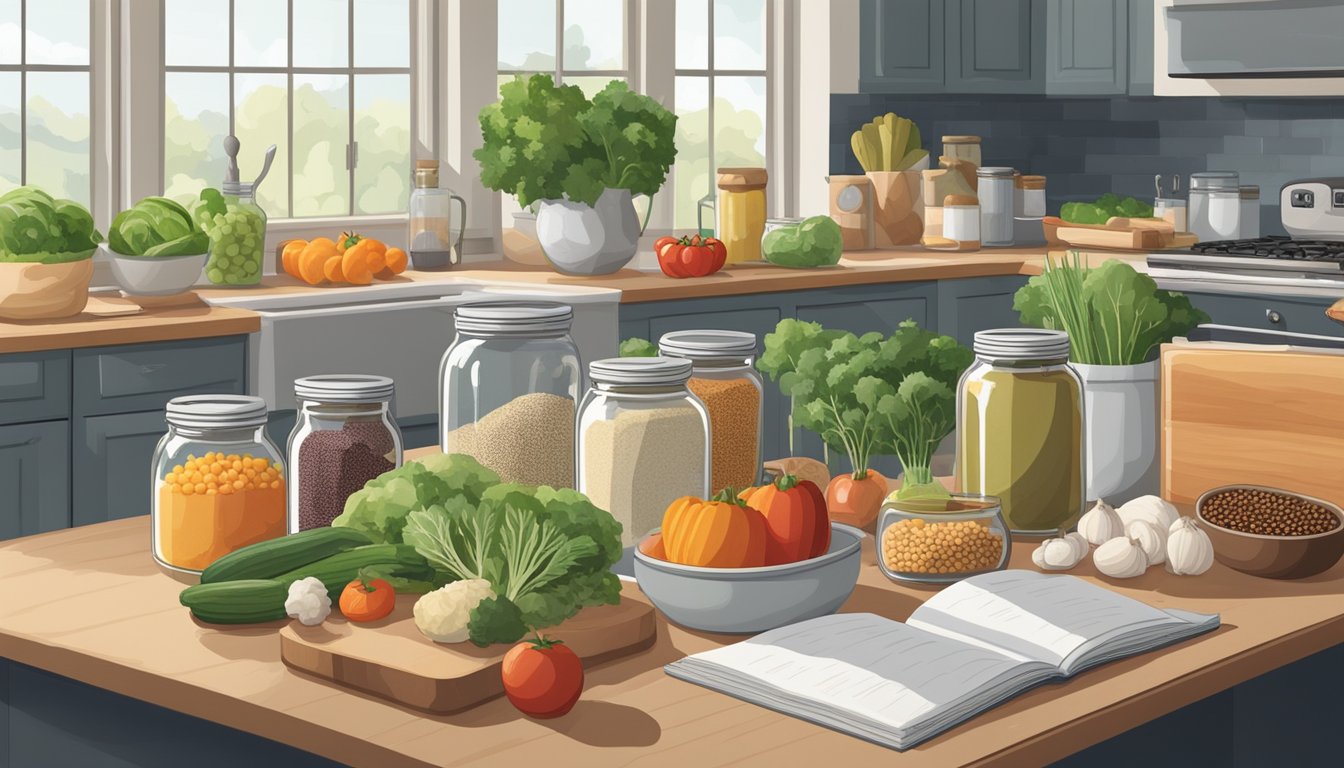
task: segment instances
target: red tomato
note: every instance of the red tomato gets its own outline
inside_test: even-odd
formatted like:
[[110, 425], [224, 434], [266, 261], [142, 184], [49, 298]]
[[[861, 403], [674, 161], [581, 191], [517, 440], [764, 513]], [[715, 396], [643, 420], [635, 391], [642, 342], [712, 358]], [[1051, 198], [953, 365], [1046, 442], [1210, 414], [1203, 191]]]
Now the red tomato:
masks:
[[720, 270], [726, 258], [726, 251], [721, 242], [713, 238], [703, 239], [697, 234], [691, 237], [683, 237], [679, 239], [667, 237], [658, 239], [655, 244], [655, 250], [660, 267], [665, 274], [674, 278], [706, 276]]
[[577, 655], [560, 641], [538, 637], [519, 643], [508, 651], [502, 662], [502, 679], [507, 697], [518, 710], [531, 717], [542, 719], [558, 717], [568, 713], [579, 699], [583, 686], [583, 666]]
[[705, 239], [704, 243], [710, 248], [714, 255], [714, 265], [710, 273], [716, 272], [725, 265], [727, 252], [726, 246], [721, 240], [712, 237]]

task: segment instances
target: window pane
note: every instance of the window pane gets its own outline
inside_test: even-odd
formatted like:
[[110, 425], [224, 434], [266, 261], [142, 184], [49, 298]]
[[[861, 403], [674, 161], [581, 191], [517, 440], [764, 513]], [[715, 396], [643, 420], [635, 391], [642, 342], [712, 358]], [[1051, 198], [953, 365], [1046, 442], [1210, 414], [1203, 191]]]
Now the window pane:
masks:
[[20, 74], [16, 72], [0, 72], [0, 194], [21, 185], [20, 123], [21, 119], [20, 98]]
[[21, 0], [0, 0], [0, 64], [20, 64], [21, 48], [20, 44], [22, 32], [20, 22], [21, 18], [20, 7]]
[[596, 76], [574, 76], [566, 75], [563, 79], [564, 85], [574, 85], [580, 87], [586, 96], [590, 98], [607, 86], [612, 80], [626, 81], [624, 77]]
[[222, 139], [229, 133], [228, 108], [228, 74], [165, 72], [164, 196], [186, 203], [196, 198], [203, 187], [220, 185], [223, 181], [226, 165]]
[[676, 0], [676, 46], [675, 67], [679, 69], [708, 69], [708, 16], [711, 0]]
[[358, 145], [357, 162], [355, 171], [356, 213], [374, 214], [406, 211], [410, 185], [410, 90], [409, 75], [362, 75], [355, 78], [355, 139]]
[[409, 0], [354, 0], [355, 27], [354, 64], [358, 67], [408, 67], [410, 39]]
[[282, 3], [278, 7], [274, 0], [234, 0], [235, 31], [234, 36], [234, 64], [238, 66], [257, 66], [284, 67], [287, 63], [287, 31], [288, 19]]
[[348, 0], [293, 0], [293, 25], [294, 65], [298, 67], [347, 67], [349, 40], [348, 35], [349, 9]]
[[88, 206], [90, 200], [89, 113], [89, 74], [85, 72], [29, 72], [27, 76], [27, 182], [41, 187], [55, 197], [70, 198]]
[[349, 78], [342, 75], [294, 75], [294, 133], [293, 216], [300, 217], [348, 215], [349, 211], [349, 172], [346, 167], [346, 152], [348, 141]]
[[89, 61], [89, 18], [90, 0], [30, 0], [26, 5], [27, 46], [26, 51], [26, 64], [36, 64], [88, 65]]
[[554, 72], [555, 68], [556, 26], [556, 0], [498, 0], [498, 68], [504, 70], [520, 70]]
[[765, 166], [765, 144], [766, 86], [764, 77], [716, 77], [715, 84], [714, 130], [715, 134], [715, 167], [732, 166]]
[[228, 3], [221, 0], [165, 0], [164, 14], [165, 62], [169, 66], [228, 66]]
[[[708, 77], [677, 77], [675, 82], [676, 139], [677, 152], [674, 179], [675, 208], [674, 225], [677, 229], [692, 229], [696, 226], [698, 202], [712, 191], [709, 163], [709, 136]], [[715, 225], [713, 221], [706, 221], [706, 229], [713, 229]]]
[[765, 52], [765, 0], [714, 0], [715, 69], [747, 69], [764, 70], [766, 65]]
[[240, 181], [247, 182], [255, 179], [263, 167], [266, 150], [273, 144], [277, 146], [277, 152], [270, 171], [263, 182], [256, 190], [258, 203], [270, 217], [288, 217], [288, 106], [287, 77], [281, 74], [236, 74], [234, 84], [235, 111], [234, 132], [240, 143], [238, 158]]
[[564, 51], [563, 68], [567, 70], [620, 70], [625, 68], [624, 0], [564, 0]]

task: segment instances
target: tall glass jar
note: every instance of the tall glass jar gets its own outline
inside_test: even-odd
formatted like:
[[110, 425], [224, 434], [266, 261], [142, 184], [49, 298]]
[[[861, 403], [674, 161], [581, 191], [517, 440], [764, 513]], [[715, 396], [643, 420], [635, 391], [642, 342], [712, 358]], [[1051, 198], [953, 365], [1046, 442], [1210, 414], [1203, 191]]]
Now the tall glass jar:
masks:
[[622, 543], [629, 547], [661, 523], [664, 512], [673, 500], [687, 495], [708, 498], [710, 487], [710, 420], [705, 406], [686, 386], [693, 370], [690, 360], [657, 357], [651, 358], [618, 358], [595, 361], [589, 365], [590, 388], [579, 409], [577, 458], [578, 488], [598, 507], [607, 510], [623, 525]]
[[979, 203], [980, 207], [980, 241], [983, 246], [1011, 246], [1013, 242], [1014, 176], [1014, 169], [1007, 167], [993, 167], [987, 166], [977, 169]]
[[1051, 536], [1074, 525], [1084, 509], [1085, 482], [1083, 393], [1081, 379], [1068, 363], [1069, 339], [1062, 331], [1030, 329], [1003, 329], [976, 332], [973, 347], [977, 358], [960, 380], [957, 396], [957, 475], [961, 492], [999, 497], [1003, 515], [1013, 533]]
[[1239, 236], [1241, 204], [1239, 174], [1231, 171], [1208, 171], [1191, 174], [1188, 198], [1188, 224], [1191, 232], [1197, 235], [1201, 242], [1235, 239]]
[[754, 334], [728, 330], [674, 331], [659, 338], [659, 353], [664, 356], [691, 360], [693, 368], [687, 387], [705, 404], [711, 424], [711, 495], [727, 487], [737, 490], [757, 485], [762, 471], [762, 426], [764, 418], [763, 380], [754, 366], [758, 340]]
[[168, 430], [157, 445], [152, 458], [152, 550], [155, 559], [165, 567], [179, 572], [198, 573], [221, 556], [251, 544], [286, 535], [285, 469], [282, 454], [266, 435], [267, 409], [262, 398], [236, 395], [193, 395], [171, 399], [164, 409]]
[[941, 139], [943, 156], [957, 160], [969, 162], [973, 167], [972, 171], [979, 168], [982, 163], [981, 137], [972, 135], [944, 135]]
[[731, 264], [762, 260], [761, 241], [764, 232], [766, 217], [766, 189], [768, 178], [766, 168], [719, 168], [717, 177], [719, 222], [719, 239], [726, 245], [726, 263]]
[[574, 429], [576, 406], [581, 393], [582, 367], [578, 351], [570, 335], [573, 313], [568, 305], [539, 302], [487, 302], [463, 305], [455, 310], [456, 337], [444, 356], [440, 367], [440, 448], [445, 452], [471, 455], [507, 482], [573, 489], [575, 452]]
[[346, 499], [370, 480], [403, 463], [403, 444], [400, 430], [392, 416], [390, 406], [395, 389], [393, 380], [383, 376], [334, 374], [305, 377], [295, 380], [295, 395], [300, 404], [297, 421], [288, 441], [288, 453], [291, 476], [289, 502], [289, 532], [328, 526], [343, 511]]
[[264, 261], [267, 214], [256, 201], [254, 183], [226, 182], [222, 185], [224, 210], [197, 216], [211, 241], [211, 252], [205, 268], [206, 278], [216, 285], [255, 285], [261, 280]]

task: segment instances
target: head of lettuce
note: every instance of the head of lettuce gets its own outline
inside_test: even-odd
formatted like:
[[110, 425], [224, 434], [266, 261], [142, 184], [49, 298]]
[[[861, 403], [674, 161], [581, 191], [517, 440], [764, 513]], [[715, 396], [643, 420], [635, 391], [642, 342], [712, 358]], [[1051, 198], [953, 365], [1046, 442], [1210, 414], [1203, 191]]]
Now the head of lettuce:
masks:
[[57, 264], [90, 259], [102, 238], [88, 210], [77, 202], [64, 199], [55, 199], [45, 192], [33, 186], [22, 186], [0, 196], [0, 263], [24, 263]]
[[175, 201], [161, 197], [145, 197], [131, 208], [123, 211], [114, 218], [108, 233], [108, 244], [114, 253], [129, 256], [152, 257], [170, 257], [205, 254], [210, 248], [210, 239], [185, 208]]

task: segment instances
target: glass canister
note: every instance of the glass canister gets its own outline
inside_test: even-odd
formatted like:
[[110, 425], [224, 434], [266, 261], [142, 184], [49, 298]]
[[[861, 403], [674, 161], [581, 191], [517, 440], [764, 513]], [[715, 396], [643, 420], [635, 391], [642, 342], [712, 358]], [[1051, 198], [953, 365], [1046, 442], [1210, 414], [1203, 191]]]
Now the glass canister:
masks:
[[[439, 163], [435, 160], [418, 160], [415, 167], [414, 186], [408, 202], [408, 257], [413, 268], [417, 270], [445, 269], [461, 263], [461, 247], [466, 221], [466, 204], [463, 198], [439, 186]], [[455, 237], [453, 223], [453, 202], [459, 206]]]
[[942, 209], [943, 221], [942, 235], [944, 240], [953, 242], [956, 248], [962, 250], [978, 250], [981, 244], [981, 219], [979, 202], [976, 197], [960, 195], [949, 195], [944, 198]]
[[1260, 189], [1258, 185], [1240, 185], [1239, 190], [1239, 214], [1238, 239], [1251, 239], [1260, 237]]
[[721, 330], [671, 332], [659, 338], [659, 353], [664, 356], [691, 360], [693, 368], [687, 387], [701, 400], [708, 412], [711, 428], [711, 479], [709, 491], [713, 495], [727, 486], [737, 490], [758, 485], [762, 469], [761, 442], [764, 413], [763, 380], [754, 367], [757, 344], [756, 335], [744, 332]]
[[1076, 524], [1085, 503], [1083, 382], [1068, 362], [1070, 346], [1066, 332], [1037, 329], [1002, 329], [975, 332], [973, 346], [977, 359], [960, 379], [957, 396], [957, 475], [961, 492], [999, 497], [1003, 516], [1012, 532], [1033, 535], [1054, 535]]
[[155, 449], [152, 461], [154, 500], [152, 511], [152, 551], [157, 562], [175, 571], [198, 573], [221, 556], [254, 543], [286, 535], [285, 467], [280, 450], [266, 435], [267, 411], [265, 401], [258, 397], [231, 395], [193, 395], [170, 399], [164, 412], [168, 430]]
[[1046, 194], [1046, 177], [1041, 175], [1014, 175], [1014, 218], [1042, 219], [1046, 214], [1047, 203]]
[[211, 252], [205, 267], [205, 275], [215, 285], [255, 285], [261, 280], [264, 261], [267, 214], [256, 201], [254, 183], [226, 182], [221, 186], [222, 198], [213, 206], [222, 210], [213, 210], [209, 201], [198, 203], [196, 217], [211, 240]]
[[1229, 171], [1209, 171], [1193, 173], [1190, 178], [1190, 186], [1188, 194], [1188, 224], [1191, 232], [1197, 235], [1201, 242], [1235, 239], [1239, 236], [1240, 221], [1240, 189], [1238, 173]]
[[395, 389], [393, 380], [383, 376], [348, 374], [306, 376], [295, 381], [295, 395], [300, 404], [295, 427], [288, 441], [288, 453], [291, 476], [289, 499], [289, 532], [328, 526], [343, 510], [346, 499], [368, 481], [403, 464], [403, 444], [400, 429], [392, 417], [390, 405]]
[[582, 365], [570, 331], [574, 312], [568, 305], [540, 302], [485, 302], [462, 305], [455, 310], [456, 337], [443, 358], [440, 370], [440, 448], [446, 453], [467, 453], [498, 474], [504, 482], [573, 489], [575, 452], [574, 431], [576, 408], [581, 392]]
[[969, 162], [977, 169], [982, 165], [981, 137], [968, 135], [945, 135], [941, 137], [942, 149], [942, 156], [950, 158]]
[[764, 233], [766, 217], [766, 189], [768, 178], [766, 168], [719, 168], [717, 177], [719, 222], [718, 238], [724, 243], [727, 251], [726, 263], [731, 264], [762, 260], [761, 239]]
[[980, 204], [980, 243], [984, 246], [1011, 246], [1013, 241], [1014, 177], [1014, 169], [1007, 167], [980, 167], [977, 171], [979, 206]]
[[609, 511], [623, 526], [622, 541], [629, 547], [662, 522], [663, 513], [672, 501], [683, 496], [710, 497], [710, 418], [704, 405], [686, 386], [692, 374], [691, 360], [654, 357], [650, 358], [617, 358], [595, 361], [588, 368], [591, 385], [579, 409], [577, 447], [578, 489], [598, 507]]
[[889, 498], [884, 502], [878, 524], [879, 568], [892, 580], [931, 583], [950, 583], [976, 574], [1003, 569], [1008, 563], [1011, 551], [1011, 538], [997, 498], [976, 494], [958, 494], [948, 499], [918, 499], [900, 500]]

